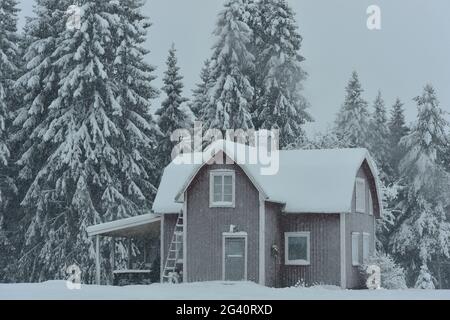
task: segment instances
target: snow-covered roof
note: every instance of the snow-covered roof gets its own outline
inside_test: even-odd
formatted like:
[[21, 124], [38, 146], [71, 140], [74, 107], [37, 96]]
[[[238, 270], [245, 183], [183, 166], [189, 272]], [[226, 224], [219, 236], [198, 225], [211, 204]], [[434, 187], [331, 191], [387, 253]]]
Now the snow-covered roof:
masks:
[[157, 214], [144, 214], [136, 216], [113, 221], [94, 225], [87, 227], [87, 231], [89, 236], [100, 235], [108, 235], [123, 236], [143, 233], [147, 230], [150, 225], [161, 220], [161, 216]]
[[[262, 193], [268, 201], [283, 203], [285, 212], [300, 213], [340, 213], [351, 212], [351, 203], [356, 175], [364, 160], [366, 160], [375, 178], [377, 186], [377, 170], [367, 150], [362, 148], [309, 150], [279, 150], [279, 171], [273, 175], [265, 175], [261, 173], [261, 164], [246, 164], [241, 154], [248, 155], [257, 149], [225, 140], [220, 140], [215, 142], [202, 153], [188, 154], [181, 155], [176, 158], [165, 168], [159, 188], [153, 206], [153, 211], [157, 213], [178, 213], [182, 207], [182, 194], [200, 169], [214, 154], [221, 150], [238, 164]], [[179, 164], [192, 156], [203, 157], [203, 162], [196, 164]], [[381, 209], [380, 195], [377, 196]], [[245, 153], [235, 152], [244, 149]]]

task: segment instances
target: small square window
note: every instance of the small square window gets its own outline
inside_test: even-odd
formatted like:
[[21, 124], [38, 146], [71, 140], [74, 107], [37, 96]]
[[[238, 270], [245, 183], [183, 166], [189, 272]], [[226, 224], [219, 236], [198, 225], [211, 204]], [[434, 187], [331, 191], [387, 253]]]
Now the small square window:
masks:
[[210, 207], [234, 207], [234, 171], [226, 170], [215, 170], [210, 172]]
[[310, 232], [286, 232], [285, 235], [285, 265], [310, 265]]

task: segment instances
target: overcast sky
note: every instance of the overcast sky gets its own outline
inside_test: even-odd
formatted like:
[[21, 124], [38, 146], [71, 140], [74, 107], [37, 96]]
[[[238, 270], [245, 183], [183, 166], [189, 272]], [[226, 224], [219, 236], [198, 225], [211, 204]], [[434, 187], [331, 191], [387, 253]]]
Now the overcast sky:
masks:
[[[338, 110], [344, 100], [344, 89], [352, 71], [357, 69], [364, 89], [366, 99], [372, 102], [379, 88], [382, 92], [388, 106], [392, 105], [397, 95], [404, 101], [408, 121], [414, 120], [416, 108], [412, 98], [420, 93], [425, 83], [432, 83], [435, 87], [443, 109], [450, 112], [450, 20], [448, 16], [450, 9], [450, 0], [370, 0], [291, 0], [289, 2], [295, 11], [299, 30], [303, 38], [302, 54], [306, 59], [303, 66], [310, 76], [305, 83], [305, 94], [311, 104], [310, 112], [316, 120], [315, 128], [323, 128], [333, 121]], [[199, 74], [203, 61], [210, 56], [214, 39], [212, 35], [217, 14], [222, 8], [223, 0], [147, 0], [144, 10], [153, 23], [146, 46], [152, 51], [148, 56], [148, 61], [157, 67], [157, 79], [154, 84], [161, 88], [161, 79], [165, 66], [165, 61], [169, 47], [173, 41], [178, 49], [179, 63], [185, 84], [185, 95], [190, 96], [190, 92], [199, 78]], [[373, 3], [381, 8], [381, 30], [371, 31], [366, 28], [366, 8]], [[22, 11], [20, 25], [23, 26], [25, 16], [32, 15], [32, 0], [21, 0], [20, 7]]]

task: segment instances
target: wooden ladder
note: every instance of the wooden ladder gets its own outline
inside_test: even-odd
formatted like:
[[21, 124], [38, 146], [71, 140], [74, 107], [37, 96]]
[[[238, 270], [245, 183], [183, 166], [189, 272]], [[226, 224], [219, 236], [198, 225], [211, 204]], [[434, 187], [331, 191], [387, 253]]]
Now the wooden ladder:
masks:
[[180, 212], [177, 219], [174, 230], [171, 242], [169, 248], [163, 271], [163, 282], [177, 283], [181, 281], [179, 271], [182, 270], [183, 256], [183, 218], [183, 214], [184, 213]]

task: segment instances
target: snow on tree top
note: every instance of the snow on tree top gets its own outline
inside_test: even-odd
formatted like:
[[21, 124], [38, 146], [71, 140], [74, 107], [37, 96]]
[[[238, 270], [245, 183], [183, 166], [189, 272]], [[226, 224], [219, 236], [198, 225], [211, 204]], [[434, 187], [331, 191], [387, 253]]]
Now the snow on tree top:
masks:
[[[269, 201], [285, 204], [284, 212], [297, 213], [346, 213], [351, 212], [351, 203], [356, 175], [364, 160], [366, 160], [375, 178], [377, 186], [378, 201], [381, 202], [377, 172], [374, 162], [366, 149], [360, 148], [309, 150], [283, 150], [272, 152], [272, 157], [279, 157], [279, 169], [277, 173], [272, 175], [262, 175], [264, 164], [249, 164], [249, 155], [256, 152], [256, 148], [224, 140], [218, 140], [206, 148], [204, 152], [186, 153], [177, 157], [165, 168], [153, 206], [153, 212], [158, 213], [178, 213], [182, 207], [182, 196], [185, 190], [200, 169], [218, 152], [222, 151], [239, 165], [265, 197]], [[187, 164], [188, 160], [201, 159], [201, 162]], [[380, 202], [378, 207], [382, 208]]]

